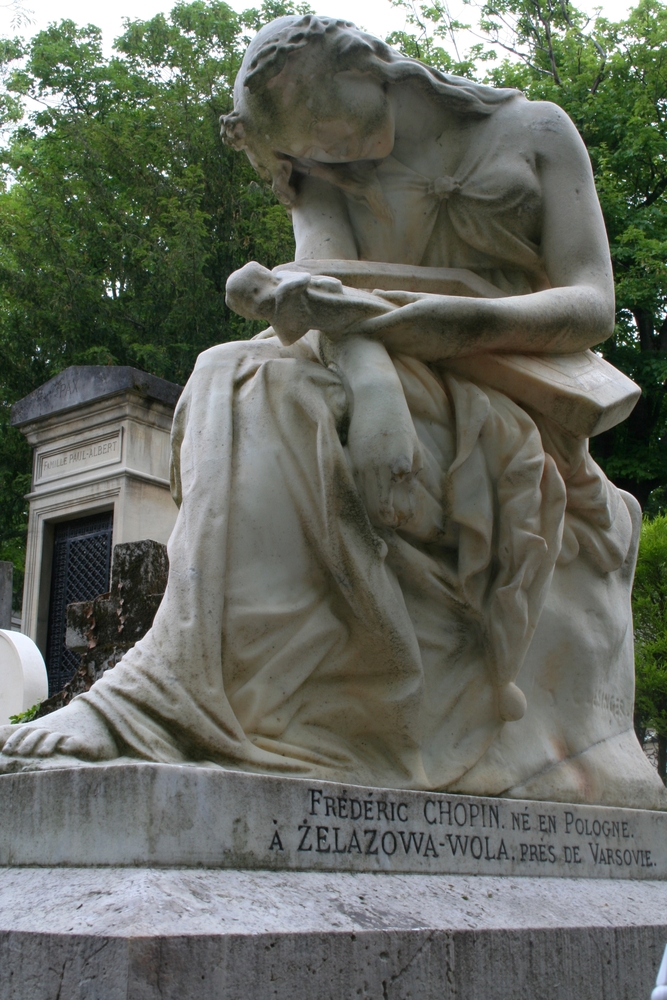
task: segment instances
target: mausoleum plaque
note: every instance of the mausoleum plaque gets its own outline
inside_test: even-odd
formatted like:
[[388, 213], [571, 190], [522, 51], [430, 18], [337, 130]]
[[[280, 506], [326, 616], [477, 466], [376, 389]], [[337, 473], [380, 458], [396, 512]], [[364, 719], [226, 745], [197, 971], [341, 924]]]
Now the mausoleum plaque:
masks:
[[667, 879], [667, 816], [661, 812], [384, 789], [229, 771], [218, 767], [121, 763], [5, 775], [0, 782], [0, 810], [14, 819], [0, 831], [0, 865], [139, 865], [375, 872], [397, 872], [649, 879]]
[[102, 437], [87, 438], [63, 448], [41, 452], [37, 455], [36, 480], [42, 480], [56, 477], [61, 478], [87, 470], [120, 462], [122, 449], [122, 428], [112, 434]]

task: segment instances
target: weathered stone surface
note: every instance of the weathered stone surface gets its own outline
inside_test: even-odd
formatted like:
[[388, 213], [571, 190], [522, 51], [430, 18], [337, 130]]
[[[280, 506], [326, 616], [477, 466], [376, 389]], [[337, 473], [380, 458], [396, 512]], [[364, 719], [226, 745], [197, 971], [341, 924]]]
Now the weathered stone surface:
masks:
[[[607, 237], [585, 146], [562, 110], [527, 101], [518, 93], [441, 75], [339, 19], [294, 14], [266, 25], [252, 38], [234, 85], [234, 110], [221, 122], [226, 139], [272, 175], [275, 193], [291, 207], [297, 267], [272, 272], [253, 261], [227, 279], [228, 305], [272, 325], [254, 340], [216, 345], [200, 355], [173, 424], [170, 480], [180, 511], [169, 539], [170, 581], [153, 626], [140, 644], [71, 704], [20, 729], [0, 728], [0, 773], [49, 766], [49, 757], [102, 762], [123, 756], [146, 761], [209, 761], [224, 767], [362, 785], [667, 811], [667, 790], [643, 754], [633, 730], [634, 667], [630, 596], [641, 521], [637, 501], [613, 487], [590, 456], [585, 437], [623, 418], [638, 389], [587, 351], [613, 331], [614, 295]], [[35, 491], [53, 490], [58, 469], [72, 465], [80, 476], [98, 475], [100, 461], [121, 465], [123, 445], [107, 417], [87, 436], [78, 433], [38, 444]], [[147, 438], [131, 472], [166, 488], [166, 478], [146, 468], [155, 453]], [[164, 470], [167, 438], [160, 430]]]
[[[181, 387], [130, 368], [107, 366], [86, 366], [69, 368], [20, 403], [14, 415], [34, 452], [23, 603], [22, 629], [45, 651], [48, 639], [54, 523], [112, 511], [114, 545], [150, 538], [166, 544], [178, 512], [170, 493], [169, 472], [170, 434], [175, 406]], [[97, 596], [83, 591], [81, 597]]]
[[0, 996], [5, 1000], [219, 1000], [543, 1000], [649, 1000], [667, 935], [667, 887], [664, 883], [449, 876], [143, 870], [15, 869], [0, 872]]
[[151, 865], [341, 871], [441, 873], [648, 879], [667, 879], [667, 815], [655, 812], [369, 788], [184, 765], [129, 763], [57, 768], [52, 769], [0, 776], [0, 815], [8, 818], [0, 824], [0, 865]]
[[[541, 357], [523, 354], [476, 354], [447, 361], [450, 370], [505, 393], [516, 401], [554, 420], [575, 437], [592, 437], [621, 422], [633, 411], [641, 392], [639, 386], [591, 350], [570, 355]], [[267, 320], [285, 342], [291, 343], [296, 334], [290, 335], [290, 317], [283, 317], [283, 327], [273, 313], [275, 296], [280, 297], [281, 285], [303, 283], [304, 274], [313, 274], [315, 295], [322, 297], [321, 276], [335, 277], [343, 284], [335, 292], [359, 303], [374, 303], [379, 315], [389, 313], [394, 307], [376, 294], [365, 295], [356, 290], [385, 288], [475, 297], [498, 298], [503, 294], [487, 281], [466, 269], [429, 268], [364, 261], [326, 260], [306, 260], [280, 265], [270, 272], [253, 261], [231, 276], [226, 286], [226, 303], [246, 318]]]
[[124, 391], [134, 391], [144, 396], [175, 406], [183, 387], [128, 366], [73, 366], [60, 373], [12, 406], [11, 424], [20, 427], [31, 421]]
[[141, 541], [121, 544], [113, 548], [110, 591], [94, 600], [74, 603], [68, 606], [66, 644], [71, 650], [81, 653], [81, 665], [72, 679], [63, 689], [42, 702], [37, 718], [41, 718], [69, 703], [77, 695], [88, 690], [104, 671], [113, 667], [122, 657], [150, 628], [166, 587], [168, 572], [167, 546], [149, 538]]

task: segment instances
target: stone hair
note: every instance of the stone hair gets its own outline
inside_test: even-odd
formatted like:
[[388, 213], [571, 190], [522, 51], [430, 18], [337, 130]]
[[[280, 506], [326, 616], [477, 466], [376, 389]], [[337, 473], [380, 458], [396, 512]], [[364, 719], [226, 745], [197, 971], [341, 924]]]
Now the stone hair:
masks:
[[[384, 83], [396, 83], [410, 79], [415, 80], [453, 110], [465, 115], [482, 116], [490, 114], [501, 104], [518, 93], [514, 90], [493, 88], [440, 72], [414, 59], [402, 55], [381, 40], [362, 31], [349, 21], [309, 15], [281, 17], [262, 28], [248, 48], [235, 83], [235, 107], [233, 112], [221, 118], [221, 133], [225, 142], [237, 150], [244, 149], [258, 173], [272, 184], [277, 197], [288, 206], [293, 202], [295, 193], [291, 180], [295, 161], [275, 152], [251, 109], [252, 98], [260, 95], [269, 82], [281, 72], [292, 55], [312, 44], [320, 43], [342, 71], [354, 69], [371, 74]], [[323, 164], [298, 164], [298, 171], [318, 173], [353, 196], [368, 203], [376, 212], [380, 204], [353, 166], [338, 166], [336, 170], [326, 169]]]

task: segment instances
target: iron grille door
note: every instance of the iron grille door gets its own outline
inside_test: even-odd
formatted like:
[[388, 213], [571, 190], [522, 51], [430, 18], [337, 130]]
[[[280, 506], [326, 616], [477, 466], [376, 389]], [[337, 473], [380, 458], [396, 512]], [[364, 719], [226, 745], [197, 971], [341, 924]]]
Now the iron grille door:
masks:
[[65, 647], [66, 617], [66, 606], [73, 602], [93, 599], [109, 590], [113, 517], [112, 511], [61, 523], [55, 526], [46, 661], [50, 696], [60, 691], [74, 674], [79, 664], [79, 656]]

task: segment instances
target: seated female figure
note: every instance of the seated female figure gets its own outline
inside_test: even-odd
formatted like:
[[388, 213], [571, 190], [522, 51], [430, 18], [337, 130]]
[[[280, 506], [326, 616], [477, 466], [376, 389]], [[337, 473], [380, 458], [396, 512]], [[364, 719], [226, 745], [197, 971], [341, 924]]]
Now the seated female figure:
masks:
[[[666, 808], [665, 790], [639, 747], [632, 728], [633, 662], [630, 596], [640, 514], [636, 502], [609, 483], [580, 441], [552, 420], [453, 370], [454, 360], [494, 352], [567, 355], [598, 344], [614, 329], [614, 295], [607, 241], [585, 148], [567, 116], [556, 107], [438, 73], [398, 54], [346, 22], [309, 16], [279, 19], [261, 30], [248, 49], [235, 88], [235, 111], [223, 122], [226, 139], [246, 153], [291, 212], [299, 262], [337, 260], [465, 270], [492, 291], [484, 297], [396, 291], [360, 295], [351, 321], [302, 280], [271, 302], [274, 330], [296, 330], [294, 343], [270, 329], [252, 341], [222, 345], [202, 354], [176, 411], [173, 438], [174, 495], [182, 508], [169, 546], [170, 580], [151, 632], [89, 691], [66, 708], [32, 725], [2, 730], [2, 768], [33, 766], [45, 757], [102, 760], [122, 755], [160, 761], [198, 761], [245, 769], [402, 787]], [[398, 481], [392, 462], [399, 447], [409, 458], [400, 468], [401, 517], [387, 516]]]

